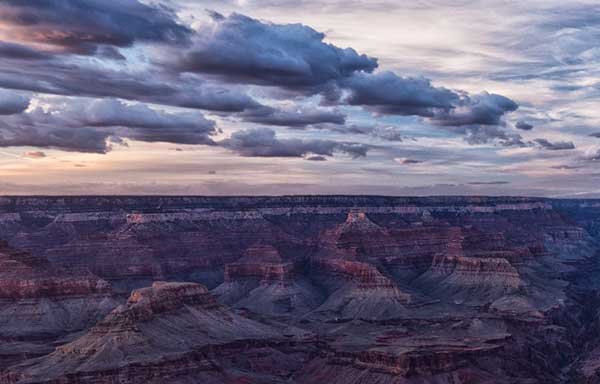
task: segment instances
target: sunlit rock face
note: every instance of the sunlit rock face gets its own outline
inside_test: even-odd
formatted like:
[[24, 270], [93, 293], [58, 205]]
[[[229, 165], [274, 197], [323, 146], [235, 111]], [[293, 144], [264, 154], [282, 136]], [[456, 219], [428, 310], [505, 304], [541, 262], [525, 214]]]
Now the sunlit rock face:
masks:
[[402, 198], [358, 196], [300, 196], [247, 198], [162, 197], [17, 197], [0, 199], [0, 287], [0, 383], [223, 383], [420, 383], [595, 383], [598, 375], [600, 289], [600, 201], [469, 197]]

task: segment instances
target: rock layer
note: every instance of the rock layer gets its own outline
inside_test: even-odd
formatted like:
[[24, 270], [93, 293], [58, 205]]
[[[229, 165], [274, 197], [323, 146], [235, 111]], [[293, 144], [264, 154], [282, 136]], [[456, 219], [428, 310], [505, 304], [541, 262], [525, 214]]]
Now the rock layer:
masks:
[[11, 244], [0, 243], [0, 383], [246, 383], [381, 383], [426, 384], [595, 382], [600, 341], [599, 310], [600, 202], [523, 198], [454, 197], [406, 198], [355, 196], [298, 196], [215, 198], [193, 197], [0, 197], [0, 233]]

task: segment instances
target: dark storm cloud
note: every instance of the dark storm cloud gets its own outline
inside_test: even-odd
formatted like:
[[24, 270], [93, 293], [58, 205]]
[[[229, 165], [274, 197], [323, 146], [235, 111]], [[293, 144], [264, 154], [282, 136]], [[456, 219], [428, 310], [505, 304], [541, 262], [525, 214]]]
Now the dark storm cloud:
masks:
[[[350, 48], [343, 49], [323, 41], [325, 35], [301, 24], [276, 24], [264, 22], [234, 13], [227, 17], [212, 13], [213, 22], [203, 26], [193, 34], [194, 45], [167, 52], [175, 58], [165, 57], [152, 61], [152, 76], [104, 67], [81, 64], [57, 57], [51, 59], [25, 62], [20, 65], [0, 63], [0, 87], [63, 95], [118, 98], [160, 104], [225, 112], [245, 112], [238, 116], [242, 121], [297, 128], [345, 125], [345, 115], [331, 110], [281, 110], [262, 105], [237, 89], [226, 89], [214, 82], [209, 83], [197, 75], [215, 75], [227, 83], [255, 84], [278, 87], [297, 94], [320, 93], [324, 104], [335, 106], [342, 104], [356, 105], [381, 114], [412, 115], [425, 118], [433, 124], [443, 126], [498, 125], [503, 115], [516, 109], [516, 103], [500, 95], [485, 93], [473, 95], [433, 86], [427, 78], [403, 78], [391, 72], [371, 73], [377, 66], [377, 61]], [[166, 18], [179, 27], [169, 10], [144, 6], [132, 0], [118, 5], [92, 5], [107, 8], [108, 19], [91, 25], [90, 38], [98, 55], [122, 61], [123, 55], [111, 43], [94, 38], [95, 27], [107, 34], [129, 31], [133, 39], [151, 39], [139, 31], [134, 17], [131, 26], [120, 26], [112, 31], [111, 10], [120, 9], [124, 15], [140, 7], [140, 15], [152, 14], [162, 21], [155, 26], [159, 30]], [[28, 15], [42, 14], [37, 18], [32, 16], [32, 32], [54, 19], [49, 0], [45, 0], [35, 7], [33, 2], [9, 3], [9, 8]], [[369, 134], [390, 141], [401, 141], [402, 137], [396, 129], [371, 129]], [[72, 13], [91, 5], [90, 1], [74, 2]], [[78, 23], [67, 22], [60, 31], [80, 28]], [[13, 23], [29, 29], [30, 23], [21, 23], [11, 19]], [[164, 41], [159, 33], [153, 41]]]
[[317, 155], [319, 156], [311, 156], [306, 158], [305, 160], [312, 161], [327, 161], [327, 158], [323, 156]]
[[84, 127], [78, 129], [66, 128], [62, 128], [52, 125], [31, 125], [21, 124], [17, 126], [5, 126], [2, 124], [4, 128], [0, 128], [0, 147], [8, 147], [29, 146], [43, 148], [54, 148], [68, 151], [98, 153], [105, 153], [110, 151], [111, 147], [108, 140], [112, 133]]
[[107, 153], [112, 149], [111, 144], [122, 144], [125, 138], [149, 142], [166, 142], [186, 144], [215, 144], [209, 136], [216, 132], [215, 123], [206, 119], [199, 113], [172, 114], [153, 110], [143, 105], [128, 105], [116, 100], [98, 100], [91, 102], [69, 100], [60, 107], [53, 107], [48, 110], [37, 108], [33, 111], [0, 118], [0, 147], [31, 146], [43, 148], [55, 148], [70, 151], [100, 153]]
[[126, 60], [126, 57], [121, 54], [118, 49], [112, 46], [102, 46], [97, 49], [96, 55], [102, 57], [114, 60]]
[[385, 72], [378, 74], [358, 74], [340, 83], [342, 87], [350, 92], [344, 101], [348, 104], [358, 106], [365, 106], [370, 109], [383, 114], [414, 115], [430, 117], [434, 117], [434, 109], [450, 109], [453, 102], [459, 101], [459, 95], [447, 89], [433, 87], [428, 79], [422, 78], [402, 78], [391, 72]]
[[48, 61], [19, 63], [21, 65], [8, 64], [0, 62], [0, 87], [51, 94], [73, 96], [106, 97], [117, 98], [190, 108], [230, 112], [240, 112], [247, 109], [262, 107], [259, 103], [244, 93], [210, 84], [194, 77], [169, 77], [158, 71], [151, 76], [131, 73], [103, 68], [81, 67], [53, 60]]
[[329, 124], [340, 125], [345, 123], [346, 117], [345, 115], [335, 110], [313, 109], [300, 108], [296, 109], [279, 109], [268, 107], [264, 107], [247, 111], [239, 115], [244, 121], [262, 124], [278, 126], [284, 126], [298, 128], [303, 128], [311, 125], [329, 123]]
[[0, 41], [0, 58], [12, 59], [25, 60], [43, 60], [50, 59], [51, 55], [29, 47], [23, 45]]
[[477, 95], [469, 96], [466, 95], [453, 103], [452, 108], [440, 110], [435, 113], [430, 120], [436, 125], [449, 126], [480, 125], [498, 125], [502, 116], [507, 113], [518, 109], [518, 105], [513, 101], [501, 95], [487, 93], [487, 91]]
[[148, 6], [136, 0], [113, 0], [109, 1], [89, 0], [4, 0], [0, 5], [0, 22], [10, 27], [10, 35], [13, 39], [58, 46], [67, 51], [86, 54], [94, 53], [98, 45], [110, 45], [124, 47], [132, 46], [136, 40], [180, 45], [188, 42], [192, 30], [178, 23], [173, 11], [163, 6]]
[[364, 55], [360, 55], [352, 48], [343, 49], [323, 42], [325, 35], [301, 24], [275, 24], [263, 22], [243, 15], [234, 13], [227, 17], [212, 12], [213, 24], [202, 27], [198, 32], [193, 48], [181, 54], [175, 66], [182, 71], [219, 75], [226, 81], [287, 87], [315, 87], [347, 77], [358, 71], [372, 72], [377, 66], [377, 60]]
[[0, 89], [0, 115], [9, 115], [16, 114], [20, 113], [24, 111], [28, 108], [30, 103], [30, 99], [22, 95], [18, 94], [13, 91], [6, 90]]
[[443, 126], [490, 125], [498, 125], [505, 114], [516, 110], [518, 106], [515, 102], [503, 96], [485, 92], [475, 95], [469, 95], [463, 92], [457, 92], [441, 87], [434, 87], [428, 79], [422, 78], [403, 78], [391, 72], [386, 72], [378, 74], [356, 74], [351, 77], [340, 82], [340, 87], [349, 92], [348, 96], [342, 101], [348, 104], [358, 106], [363, 106], [372, 111], [380, 114], [403, 115], [414, 115], [423, 117], [433, 124]]
[[[251, 108], [259, 108], [260, 104], [244, 93], [235, 89], [227, 89], [218, 84], [209, 83], [194, 76], [170, 72], [158, 65], [149, 67], [145, 73], [133, 72], [123, 68], [97, 65], [90, 61], [75, 60], [69, 55], [55, 55], [48, 51], [40, 51], [38, 47], [0, 42], [0, 87], [52, 94], [73, 96], [110, 97], [191, 108], [230, 112], [238, 112]], [[91, 0], [78, 1], [42, 0], [43, 1], [0, 2], [0, 22], [11, 24], [8, 34], [20, 32], [31, 41], [37, 39], [47, 42], [44, 33], [68, 36], [71, 31], [85, 31], [85, 42], [73, 40], [74, 48], [91, 47], [98, 56], [119, 62], [126, 58], [116, 47], [131, 45], [136, 39], [154, 42], [168, 42], [172, 45], [183, 42], [192, 32], [176, 23], [174, 17], [168, 9], [150, 7], [133, 0], [103, 2]], [[50, 41], [53, 45], [61, 41]], [[79, 13], [85, 14], [78, 18]]]
[[72, 114], [77, 123], [84, 126], [99, 127], [120, 127], [124, 129], [115, 131], [121, 136], [137, 140], [149, 142], [167, 142], [183, 144], [211, 144], [212, 140], [208, 137], [216, 132], [215, 122], [207, 119], [200, 113], [179, 113], [175, 114], [160, 112], [141, 104], [127, 105], [117, 100], [95, 100], [82, 109], [73, 107], [73, 103], [69, 105], [68, 109], [62, 113]]
[[592, 136], [590, 137], [600, 138], [600, 132], [596, 132], [589, 135]]
[[407, 158], [403, 158], [401, 159], [397, 159], [396, 162], [402, 165], [411, 165], [418, 164], [422, 163], [422, 161], [414, 159]]
[[533, 129], [534, 127], [534, 126], [524, 121], [519, 121], [515, 124], [515, 128], [522, 130], [528, 131]]
[[[111, 62], [68, 55], [60, 55], [12, 43], [0, 43], [0, 87], [57, 95], [102, 98], [108, 99], [90, 103], [66, 101], [58, 116], [39, 110], [0, 122], [0, 146], [27, 145], [87, 152], [108, 153], [111, 144], [123, 143], [123, 139], [157, 142], [216, 145], [211, 136], [216, 130], [215, 124], [201, 115], [168, 114], [140, 105], [127, 105], [112, 98], [148, 103], [232, 113], [232, 117], [244, 122], [301, 129], [325, 129], [340, 133], [367, 135], [388, 141], [403, 141], [400, 127], [376, 125], [346, 125], [346, 115], [333, 108], [323, 108], [327, 103], [334, 107], [352, 105], [382, 114], [418, 116], [449, 131], [464, 135], [467, 141], [474, 144], [496, 141], [504, 145], [523, 145], [521, 136], [504, 133], [502, 117], [517, 108], [517, 104], [505, 97], [485, 92], [475, 95], [434, 86], [427, 78], [401, 77], [391, 72], [373, 73], [377, 66], [377, 60], [348, 48], [344, 49], [324, 42], [325, 35], [301, 24], [272, 24], [235, 13], [227, 17], [213, 12], [212, 21], [194, 32], [180, 25], [172, 11], [166, 8], [145, 5], [135, 0], [104, 2], [93, 0], [67, 0], [9, 1], [0, 2], [0, 21], [11, 26], [9, 31], [18, 41], [55, 46], [71, 53], [95, 54], [99, 58], [109, 58]], [[315, 139], [280, 139], [269, 129], [238, 131], [219, 144], [245, 156], [330, 156], [336, 151], [356, 157], [367, 155], [366, 145]], [[247, 87], [248, 84], [271, 87], [297, 102], [307, 94], [320, 94], [323, 105], [318, 108], [298, 107], [281, 109], [261, 104], [245, 93], [266, 88]], [[134, 59], [131, 51], [127, 51], [128, 59], [141, 61], [144, 71], [132, 71], [119, 48], [132, 46], [137, 41], [174, 45], [173, 51], [165, 49], [144, 51], [145, 58]], [[21, 113], [27, 106], [12, 113]]]
[[315, 139], [295, 139], [297, 138], [283, 139], [277, 138], [274, 130], [266, 128], [257, 128], [234, 132], [229, 139], [222, 140], [219, 144], [243, 156], [252, 157], [301, 157], [311, 154], [325, 156], [333, 156], [334, 152], [342, 152], [356, 158], [367, 155], [367, 146], [355, 143], [342, 143], [329, 140]]
[[549, 150], [571, 150], [575, 149], [575, 144], [574, 146], [573, 142], [561, 141], [555, 142], [551, 142], [546, 139], [542, 138], [538, 138], [533, 141], [538, 144], [543, 148]]

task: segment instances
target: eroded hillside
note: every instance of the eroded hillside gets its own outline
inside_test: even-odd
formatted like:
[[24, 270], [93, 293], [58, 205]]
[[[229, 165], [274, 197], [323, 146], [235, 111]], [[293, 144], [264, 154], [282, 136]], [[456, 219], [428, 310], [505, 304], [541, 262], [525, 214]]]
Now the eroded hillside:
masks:
[[360, 196], [296, 197], [43, 197], [0, 197], [0, 249], [0, 369], [0, 383], [164, 383], [321, 383], [343, 384], [376, 383], [595, 383], [600, 372], [599, 312], [600, 201], [470, 197], [399, 198]]

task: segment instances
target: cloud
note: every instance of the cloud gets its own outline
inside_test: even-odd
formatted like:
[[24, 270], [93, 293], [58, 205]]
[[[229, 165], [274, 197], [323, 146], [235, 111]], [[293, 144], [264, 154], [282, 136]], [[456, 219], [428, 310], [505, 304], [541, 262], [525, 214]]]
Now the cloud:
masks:
[[390, 125], [376, 124], [353, 124], [341, 125], [321, 124], [319, 125], [315, 125], [315, 128], [328, 130], [345, 134], [366, 135], [392, 142], [401, 142], [407, 138], [403, 133], [402, 127]]
[[30, 102], [30, 98], [11, 91], [0, 89], [0, 115], [9, 115], [18, 114], [26, 110], [29, 106]]
[[67, 100], [61, 105], [53, 105], [45, 109], [39, 107], [29, 112], [0, 118], [0, 147], [29, 146], [43, 148], [54, 148], [70, 151], [98, 153], [108, 153], [112, 148], [112, 144], [123, 144], [123, 138], [149, 142], [166, 142], [186, 144], [214, 144], [210, 136], [216, 132], [215, 123], [198, 112], [190, 113], [168, 113], [151, 109], [141, 104], [128, 105], [120, 101], [107, 99], [90, 101]]
[[97, 49], [96, 55], [102, 57], [114, 60], [126, 60], [126, 57], [121, 54], [118, 49], [112, 46], [102, 46]]
[[[433, 125], [441, 126], [452, 132], [467, 135], [467, 142], [474, 144], [485, 143], [499, 138], [503, 145], [522, 145], [521, 136], [513, 134], [508, 134], [499, 127], [502, 123], [501, 119], [507, 113], [514, 111], [518, 108], [517, 103], [501, 95], [485, 92], [475, 95], [469, 95], [463, 92], [457, 92], [444, 88], [434, 87], [428, 79], [422, 78], [403, 78], [391, 72], [385, 72], [378, 74], [356, 74], [340, 83], [340, 87], [348, 93], [343, 100], [348, 105], [361, 106], [378, 114], [395, 115], [411, 115], [420, 116]], [[377, 136], [394, 140], [394, 129], [384, 131], [378, 130]], [[395, 137], [401, 140], [401, 135]]]
[[257, 128], [234, 132], [229, 139], [222, 140], [218, 144], [243, 156], [252, 157], [303, 157], [307, 155], [333, 156], [334, 152], [340, 152], [345, 153], [355, 158], [365, 156], [367, 152], [367, 148], [364, 144], [350, 143], [342, 143], [330, 140], [314, 139], [306, 140], [294, 138], [286, 139], [277, 138], [274, 130], [266, 128]]
[[124, 47], [130, 47], [137, 41], [182, 45], [188, 43], [192, 30], [178, 23], [174, 12], [163, 6], [150, 6], [135, 0], [117, 0], [107, 1], [85, 0], [70, 1], [56, 0], [5, 0], [0, 5], [0, 22], [8, 28], [8, 39], [58, 47], [68, 52], [83, 54], [91, 54], [101, 45]]
[[498, 125], [502, 116], [509, 112], [515, 111], [518, 107], [516, 103], [508, 98], [501, 95], [483, 92], [479, 94], [471, 96], [466, 95], [462, 96], [459, 100], [454, 102], [451, 108], [436, 111], [430, 119], [431, 122], [437, 125], [448, 126], [480, 125]]
[[339, 125], [344, 124], [346, 120], [346, 116], [338, 111], [334, 110], [300, 108], [294, 109], [278, 109], [270, 107], [264, 107], [246, 111], [238, 115], [245, 121], [262, 124], [278, 126], [284, 126], [298, 128], [304, 128], [311, 125], [330, 123], [329, 124]]
[[70, 96], [106, 97], [190, 108], [229, 112], [239, 112], [249, 109], [262, 107], [261, 105], [246, 94], [235, 89], [230, 89], [192, 77], [174, 77], [166, 75], [158, 69], [149, 76], [143, 73], [131, 73], [120, 70], [87, 66], [82, 67], [57, 61], [24, 62], [4, 64], [0, 61], [0, 87], [50, 94]]
[[534, 127], [534, 126], [524, 121], [519, 121], [515, 124], [515, 128], [522, 130], [528, 131], [533, 129]]
[[29, 151], [24, 153], [24, 156], [34, 159], [46, 158], [46, 153], [41, 151]]
[[0, 42], [0, 57], [7, 59], [32, 60], [46, 60], [51, 58], [51, 55], [29, 47], [22, 45], [13, 43], [5, 42]]
[[510, 182], [506, 181], [481, 181], [479, 182], [469, 182], [468, 185], [503, 185], [510, 184]]
[[590, 137], [600, 138], [600, 132], [596, 132], [591, 134], [590, 133]]
[[549, 150], [571, 150], [575, 149], [575, 144], [574, 146], [573, 142], [561, 141], [555, 142], [551, 142], [546, 139], [542, 138], [538, 138], [533, 141], [538, 144], [543, 148]]
[[295, 88], [322, 86], [326, 83], [348, 77], [359, 71], [372, 72], [377, 66], [377, 60], [365, 55], [361, 55], [351, 48], [344, 49], [323, 42], [325, 35], [307, 26], [300, 24], [276, 24], [264, 22], [240, 14], [234, 13], [226, 17], [213, 12], [211, 24], [204, 25], [198, 30], [193, 48], [180, 54], [174, 66], [182, 71], [217, 75], [226, 81]]
[[327, 158], [323, 156], [318, 155], [316, 156], [310, 156], [305, 158], [305, 160], [312, 161], [327, 161]]
[[69, 151], [96, 153], [105, 153], [111, 150], [111, 146], [108, 140], [111, 135], [109, 132], [104, 132], [89, 128], [82, 128], [76, 129], [42, 125], [19, 125], [0, 128], [0, 147], [10, 147], [29, 146], [41, 148], [54, 148]]
[[86, 104], [81, 110], [77, 103], [69, 103], [66, 109], [63, 113], [70, 114], [77, 123], [83, 126], [98, 127], [120, 127], [124, 129], [114, 131], [120, 136], [147, 142], [166, 142], [184, 144], [213, 144], [212, 140], [208, 137], [216, 132], [216, 122], [206, 119], [200, 112], [169, 113], [158, 111], [141, 104], [128, 105], [118, 100], [95, 100]]
[[350, 92], [344, 101], [348, 104], [358, 106], [364, 106], [380, 114], [416, 115], [420, 116], [433, 117], [435, 109], [450, 109], [453, 102], [458, 101], [459, 97], [456, 93], [444, 88], [434, 88], [428, 79], [422, 78], [403, 78], [390, 71], [377, 74], [357, 74], [341, 82], [341, 87]]
[[422, 161], [414, 159], [408, 158], [395, 158], [394, 161], [399, 164], [404, 165], [411, 165], [418, 164], [422, 163]]
[[565, 164], [561, 165], [552, 166], [549, 168], [560, 170], [574, 170], [582, 168], [582, 166], [580, 165], [568, 165]]
[[599, 161], [600, 159], [600, 149], [595, 149], [597, 150], [587, 153], [584, 157], [585, 160], [594, 161]]
[[478, 144], [484, 144], [492, 142], [496, 142], [503, 146], [509, 147], [513, 146], [520, 147], [528, 146], [519, 134], [510, 134], [504, 131], [501, 127], [492, 125], [469, 125], [471, 126], [446, 127], [449, 131], [465, 135], [464, 138], [469, 144], [477, 145]]

